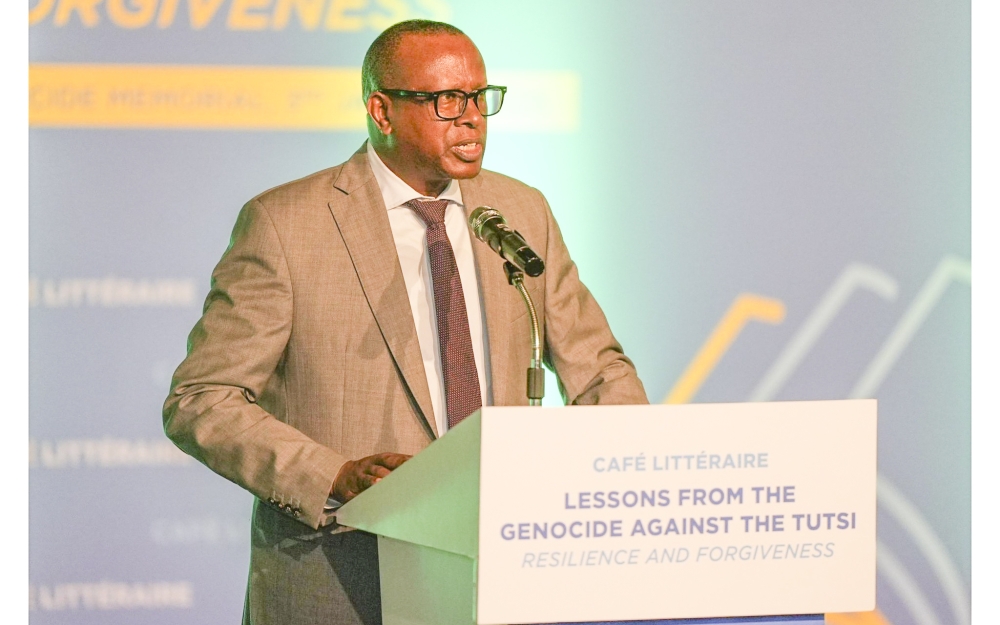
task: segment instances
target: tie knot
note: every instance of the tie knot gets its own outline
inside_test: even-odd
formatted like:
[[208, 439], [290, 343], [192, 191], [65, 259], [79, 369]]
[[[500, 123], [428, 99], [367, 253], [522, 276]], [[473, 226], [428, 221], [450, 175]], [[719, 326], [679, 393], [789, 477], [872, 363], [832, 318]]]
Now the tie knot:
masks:
[[424, 222], [428, 226], [443, 223], [444, 219], [445, 211], [448, 205], [448, 200], [424, 200], [414, 199], [403, 204], [412, 209]]

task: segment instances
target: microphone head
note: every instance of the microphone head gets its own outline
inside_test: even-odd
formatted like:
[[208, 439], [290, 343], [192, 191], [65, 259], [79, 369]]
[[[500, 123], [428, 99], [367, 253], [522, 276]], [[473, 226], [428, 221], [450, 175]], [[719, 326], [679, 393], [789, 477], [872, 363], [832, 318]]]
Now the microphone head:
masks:
[[545, 266], [543, 260], [539, 257], [530, 249], [525, 249], [523, 252], [523, 269], [526, 274], [531, 277], [539, 277], [544, 271]]
[[483, 230], [486, 223], [491, 220], [499, 220], [500, 223], [506, 224], [506, 221], [499, 211], [489, 206], [484, 205], [477, 208], [469, 215], [469, 224], [475, 236], [481, 241], [488, 243], [484, 237]]

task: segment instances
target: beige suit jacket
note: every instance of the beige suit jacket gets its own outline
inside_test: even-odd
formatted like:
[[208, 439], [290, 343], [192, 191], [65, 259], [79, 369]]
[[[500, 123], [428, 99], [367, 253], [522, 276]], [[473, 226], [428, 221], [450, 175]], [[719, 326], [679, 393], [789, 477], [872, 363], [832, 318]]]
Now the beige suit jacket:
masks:
[[[334, 527], [324, 509], [333, 482], [345, 461], [381, 452], [418, 453], [438, 435], [412, 315], [383, 200], [362, 147], [348, 162], [265, 192], [246, 204], [237, 219], [230, 246], [214, 271], [203, 315], [189, 336], [188, 355], [175, 373], [163, 413], [165, 432], [179, 447], [218, 473], [253, 493], [260, 501], [254, 524], [264, 545], [293, 534], [303, 538], [313, 530], [328, 534]], [[546, 201], [538, 190], [486, 169], [476, 178], [459, 182], [467, 212], [485, 204], [499, 209], [546, 261], [545, 274], [525, 281], [540, 312], [547, 363], [557, 371], [565, 401], [574, 404], [623, 404], [648, 402], [631, 361], [624, 355], [596, 301], [581, 282]], [[529, 317], [517, 291], [506, 283], [502, 260], [482, 242], [473, 241], [488, 334], [494, 405], [525, 405], [525, 371], [530, 360]], [[262, 521], [262, 507], [274, 516]], [[256, 539], [252, 559], [258, 557]]]

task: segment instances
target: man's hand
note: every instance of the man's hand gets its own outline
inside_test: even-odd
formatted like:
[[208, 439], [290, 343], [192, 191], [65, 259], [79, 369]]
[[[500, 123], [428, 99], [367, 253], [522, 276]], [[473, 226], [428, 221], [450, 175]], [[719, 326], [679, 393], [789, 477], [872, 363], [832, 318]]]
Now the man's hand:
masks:
[[376, 483], [411, 457], [410, 455], [394, 453], [380, 453], [353, 461], [349, 460], [342, 468], [335, 479], [331, 494], [334, 498], [342, 503], [346, 503], [362, 492]]

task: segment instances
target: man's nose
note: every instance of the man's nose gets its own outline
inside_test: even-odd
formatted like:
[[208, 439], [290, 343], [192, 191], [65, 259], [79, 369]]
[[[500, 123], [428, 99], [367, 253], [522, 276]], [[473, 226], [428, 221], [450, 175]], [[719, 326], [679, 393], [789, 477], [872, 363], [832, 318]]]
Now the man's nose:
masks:
[[485, 119], [474, 100], [470, 98], [467, 102], [465, 110], [462, 115], [456, 120], [456, 124], [474, 128], [478, 127], [484, 123]]

